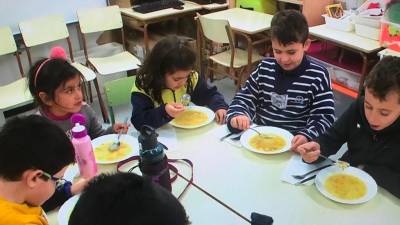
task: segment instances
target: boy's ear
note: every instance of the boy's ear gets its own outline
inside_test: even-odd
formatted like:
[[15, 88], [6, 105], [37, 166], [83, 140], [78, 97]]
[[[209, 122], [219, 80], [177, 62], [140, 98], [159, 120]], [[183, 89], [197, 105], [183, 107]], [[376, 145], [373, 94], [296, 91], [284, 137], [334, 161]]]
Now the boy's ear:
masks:
[[38, 184], [40, 178], [39, 178], [42, 174], [43, 172], [40, 170], [34, 170], [30, 169], [32, 170], [28, 170], [23, 173], [21, 178], [24, 183], [30, 188], [35, 188]]
[[307, 51], [309, 48], [311, 44], [311, 40], [309, 38], [305, 41], [304, 46], [304, 51]]
[[39, 94], [38, 95], [42, 102], [48, 106], [51, 106], [53, 102], [51, 98], [44, 92], [39, 92]]

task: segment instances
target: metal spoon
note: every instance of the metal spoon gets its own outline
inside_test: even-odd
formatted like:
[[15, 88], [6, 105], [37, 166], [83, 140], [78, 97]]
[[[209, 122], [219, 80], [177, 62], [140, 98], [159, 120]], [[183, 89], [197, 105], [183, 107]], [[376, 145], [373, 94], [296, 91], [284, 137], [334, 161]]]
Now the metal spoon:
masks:
[[[108, 149], [108, 150], [112, 152], [118, 150], [120, 146], [121, 142], [120, 141], [120, 137], [122, 134], [122, 128], [118, 133], [117, 140], [110, 145]], [[124, 123], [127, 124], [129, 117], [126, 118]]]
[[264, 134], [260, 132], [254, 128], [249, 128], [249, 129], [254, 131], [260, 136], [263, 138], [267, 138], [268, 139], [273, 138], [271, 136]]

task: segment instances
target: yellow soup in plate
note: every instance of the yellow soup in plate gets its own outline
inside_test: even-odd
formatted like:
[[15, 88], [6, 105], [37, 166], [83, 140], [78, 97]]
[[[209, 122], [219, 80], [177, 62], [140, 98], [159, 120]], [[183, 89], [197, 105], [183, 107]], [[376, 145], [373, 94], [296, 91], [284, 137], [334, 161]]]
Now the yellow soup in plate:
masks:
[[260, 135], [256, 134], [257, 135], [252, 136], [249, 141], [249, 145], [255, 149], [261, 151], [277, 151], [283, 148], [286, 144], [286, 142], [284, 138], [278, 135], [272, 134], [264, 134]]
[[185, 126], [194, 126], [199, 125], [206, 122], [208, 119], [208, 115], [205, 113], [200, 111], [192, 110], [187, 110], [173, 120], [176, 125]]
[[109, 142], [101, 144], [100, 146], [96, 147], [94, 152], [96, 160], [103, 161], [112, 161], [121, 160], [123, 159], [132, 152], [132, 147], [128, 144], [124, 142], [123, 143], [121, 140], [119, 149], [114, 151], [110, 151], [109, 149], [110, 145], [114, 142]]
[[345, 200], [354, 200], [358, 199], [362, 197], [366, 194], [367, 190], [367, 188], [365, 184], [362, 180], [355, 176], [347, 174], [337, 174], [328, 177], [325, 182], [324, 187], [329, 193], [338, 198]]

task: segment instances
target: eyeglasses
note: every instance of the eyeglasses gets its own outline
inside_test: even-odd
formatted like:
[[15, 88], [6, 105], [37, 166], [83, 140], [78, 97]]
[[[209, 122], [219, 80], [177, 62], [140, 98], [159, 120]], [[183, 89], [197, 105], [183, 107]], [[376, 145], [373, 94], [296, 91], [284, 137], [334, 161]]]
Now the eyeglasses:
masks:
[[42, 178], [44, 178], [48, 180], [49, 179], [53, 181], [55, 183], [56, 187], [57, 188], [62, 186], [67, 182], [69, 182], [63, 178], [58, 178], [51, 175], [49, 173], [43, 172], [42, 174]]

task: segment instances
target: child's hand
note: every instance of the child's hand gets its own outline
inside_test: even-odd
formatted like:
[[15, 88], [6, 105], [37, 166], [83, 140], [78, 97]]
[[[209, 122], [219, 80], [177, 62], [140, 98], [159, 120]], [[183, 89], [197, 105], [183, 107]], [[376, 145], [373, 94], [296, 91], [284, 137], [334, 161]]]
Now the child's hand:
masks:
[[295, 135], [291, 142], [291, 150], [297, 153], [299, 153], [297, 149], [298, 147], [299, 146], [308, 142], [308, 140], [304, 135], [298, 134], [299, 135]]
[[119, 133], [120, 131], [124, 134], [126, 134], [128, 130], [129, 126], [129, 123], [116, 123], [113, 125], [113, 129], [115, 133]]
[[301, 156], [305, 162], [310, 163], [318, 159], [320, 154], [320, 145], [316, 142], [308, 142], [297, 147], [297, 151]]
[[87, 185], [90, 180], [84, 178], [80, 178], [79, 180], [73, 183], [71, 187], [71, 191], [72, 195], [75, 195], [81, 193], [83, 190]]
[[177, 117], [180, 114], [185, 110], [185, 108], [182, 104], [178, 103], [169, 103], [165, 105], [165, 109], [168, 115], [172, 117], [173, 118]]
[[249, 128], [250, 126], [250, 120], [247, 116], [243, 115], [238, 115], [240, 116], [236, 116], [231, 119], [230, 123], [232, 127], [241, 130], [245, 130]]
[[225, 109], [218, 109], [215, 113], [216, 118], [216, 122], [219, 124], [224, 124], [225, 122], [227, 110]]

